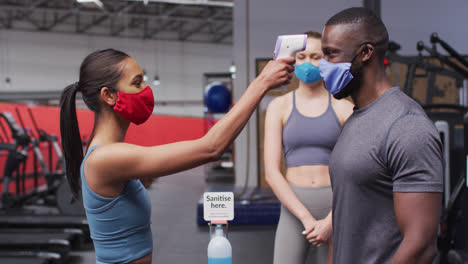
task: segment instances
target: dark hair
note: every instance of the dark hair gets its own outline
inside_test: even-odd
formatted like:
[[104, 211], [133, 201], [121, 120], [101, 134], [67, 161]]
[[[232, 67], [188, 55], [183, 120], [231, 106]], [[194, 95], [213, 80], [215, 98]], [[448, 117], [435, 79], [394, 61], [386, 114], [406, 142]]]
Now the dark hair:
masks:
[[308, 38], [313, 38], [321, 40], [320, 39], [322, 38], [322, 34], [320, 32], [314, 31], [308, 31], [303, 34], [306, 34]]
[[389, 38], [388, 32], [385, 26], [382, 21], [375, 13], [370, 10], [366, 8], [360, 7], [352, 7], [344, 10], [338, 13], [333, 16], [326, 22], [326, 26], [346, 24], [355, 24], [359, 25], [358, 32], [362, 33], [360, 41], [363, 43], [370, 43], [376, 46], [376, 50], [379, 57], [383, 58], [387, 49], [388, 42]]
[[96, 51], [88, 55], [83, 61], [80, 67], [79, 81], [66, 87], [61, 94], [60, 103], [61, 108], [60, 115], [60, 127], [62, 144], [66, 165], [66, 173], [73, 196], [78, 199], [81, 191], [80, 180], [80, 166], [83, 159], [83, 150], [76, 112], [76, 94], [79, 90], [87, 107], [98, 115], [100, 110], [99, 95], [102, 87], [108, 87], [114, 90], [119, 79], [121, 78], [122, 68], [121, 62], [129, 56], [123, 52], [111, 49]]

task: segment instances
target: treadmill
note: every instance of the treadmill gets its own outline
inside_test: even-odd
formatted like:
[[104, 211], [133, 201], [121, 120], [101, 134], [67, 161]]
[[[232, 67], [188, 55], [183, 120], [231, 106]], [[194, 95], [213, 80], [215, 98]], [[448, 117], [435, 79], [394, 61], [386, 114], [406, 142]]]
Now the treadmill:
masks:
[[[9, 159], [5, 167], [4, 180], [4, 191], [1, 198], [7, 197], [11, 203], [7, 203], [6, 200], [2, 199], [2, 207], [6, 207], [0, 213], [0, 263], [13, 263], [17, 264], [24, 263], [32, 264], [37, 263], [66, 263], [67, 258], [70, 250], [79, 248], [82, 243], [90, 241], [88, 224], [85, 216], [63, 216], [65, 215], [36, 214], [31, 210], [27, 210], [21, 207], [23, 203], [23, 196], [8, 195], [8, 186], [14, 171], [17, 171], [17, 190], [21, 184], [19, 178], [19, 167], [25, 157], [15, 155], [20, 149], [23, 153], [28, 147], [30, 141], [26, 140], [29, 136], [17, 124], [11, 114], [5, 112], [0, 114], [0, 117], [5, 120], [11, 130], [11, 134], [13, 141], [7, 139], [8, 133], [5, 133], [5, 127], [0, 123], [5, 136], [2, 140], [1, 148], [9, 152]], [[36, 191], [31, 194], [26, 194], [24, 201], [34, 196]], [[34, 180], [36, 185], [37, 179]]]
[[[81, 229], [71, 228], [66, 228], [62, 229], [58, 228], [0, 228], [0, 236], [8, 234], [28, 234], [32, 236], [43, 235], [44, 240], [47, 240], [47, 234], [59, 234], [59, 236], [55, 236], [58, 238], [60, 236], [67, 241], [67, 242], [71, 247], [72, 250], [77, 250], [81, 249], [81, 248], [84, 243], [85, 239], [84, 233]], [[15, 237], [16, 243], [28, 244], [31, 242], [27, 239], [22, 241]], [[2, 244], [2, 241], [0, 241], [0, 248]], [[61, 236], [65, 234], [66, 236]]]
[[[0, 215], [0, 228], [77, 228], [83, 230], [84, 234], [89, 236], [89, 230], [87, 221], [85, 215], [78, 216], [55, 214], [37, 214], [31, 210], [27, 210], [22, 207], [28, 199], [32, 199], [41, 192], [36, 190], [31, 193], [24, 194], [23, 196], [9, 197], [15, 196], [7, 191], [14, 171], [19, 171], [20, 164], [25, 161], [22, 155], [18, 155], [19, 152], [23, 153], [27, 150], [32, 140], [25, 129], [21, 128], [10, 113], [3, 111], [0, 115], [0, 127], [5, 137], [1, 137], [3, 142], [0, 145], [0, 149], [7, 150], [9, 154], [5, 167], [3, 180], [4, 186], [2, 195]], [[10, 133], [8, 133], [3, 123], [7, 123]], [[23, 184], [19, 182], [17, 177], [17, 188]], [[22, 120], [20, 120], [24, 128]], [[45, 163], [42, 159], [41, 163]], [[7, 202], [8, 199], [12, 202]], [[18, 117], [20, 118], [18, 110]]]
[[5, 264], [59, 264], [63, 263], [61, 256], [57, 253], [42, 251], [38, 252], [32, 251], [8, 251], [0, 250], [0, 263]]
[[5, 250], [19, 251], [24, 250], [41, 251], [45, 251], [54, 252], [60, 254], [61, 258], [66, 259], [68, 256], [68, 254], [71, 250], [71, 243], [72, 237], [70, 234], [50, 233], [51, 234], [43, 233], [38, 234], [26, 233], [17, 233], [13, 234], [7, 233], [0, 233], [0, 249]]

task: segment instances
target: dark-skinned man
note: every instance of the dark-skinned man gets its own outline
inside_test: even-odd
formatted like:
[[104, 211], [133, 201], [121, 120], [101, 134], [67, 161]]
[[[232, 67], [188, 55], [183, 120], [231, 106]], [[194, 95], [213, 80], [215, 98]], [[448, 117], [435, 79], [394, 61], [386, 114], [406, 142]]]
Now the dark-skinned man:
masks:
[[442, 148], [438, 133], [420, 106], [396, 87], [392, 87], [385, 77], [384, 56], [388, 41], [388, 34], [384, 24], [375, 14], [364, 8], [350, 8], [340, 12], [329, 19], [323, 31], [322, 46], [324, 57], [320, 64], [320, 70], [326, 87], [336, 98], [340, 99], [350, 95], [356, 106], [353, 113], [344, 126], [340, 137], [333, 150], [330, 161], [330, 172], [333, 190], [333, 263], [343, 264], [356, 263], [403, 263], [407, 264], [430, 263], [436, 253], [436, 239], [442, 199]]

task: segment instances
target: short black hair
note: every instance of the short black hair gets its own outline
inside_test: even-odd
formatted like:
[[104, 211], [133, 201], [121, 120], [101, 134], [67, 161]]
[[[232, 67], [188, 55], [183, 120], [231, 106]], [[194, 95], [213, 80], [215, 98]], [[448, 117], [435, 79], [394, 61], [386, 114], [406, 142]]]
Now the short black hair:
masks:
[[338, 13], [333, 16], [326, 22], [325, 26], [339, 25], [344, 24], [354, 24], [359, 25], [358, 31], [362, 33], [363, 38], [362, 41], [363, 43], [367, 42], [375, 45], [380, 55], [384, 55], [388, 45], [389, 37], [388, 32], [384, 24], [380, 18], [373, 12], [367, 8], [359, 7], [352, 7], [344, 10]]

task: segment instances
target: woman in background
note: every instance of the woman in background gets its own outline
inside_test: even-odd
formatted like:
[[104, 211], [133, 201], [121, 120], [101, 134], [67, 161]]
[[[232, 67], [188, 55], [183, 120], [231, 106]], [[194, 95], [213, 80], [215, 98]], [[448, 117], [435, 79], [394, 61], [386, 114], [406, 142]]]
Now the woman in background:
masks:
[[[295, 74], [299, 81], [299, 85], [296, 90], [275, 99], [268, 106], [265, 123], [265, 153], [264, 158], [266, 173], [266, 180], [282, 204], [280, 218], [276, 233], [274, 253], [274, 264], [304, 264], [308, 255], [310, 255], [308, 263], [325, 263], [328, 252], [327, 246], [332, 230], [331, 214], [332, 204], [332, 193], [328, 168], [330, 154], [339, 135], [344, 122], [352, 113], [353, 105], [345, 100], [336, 100], [328, 93], [320, 76], [318, 65], [323, 55], [321, 48], [321, 34], [317, 32], [308, 32], [306, 50], [296, 54]], [[281, 158], [283, 151], [287, 169], [285, 176], [281, 174]]]

